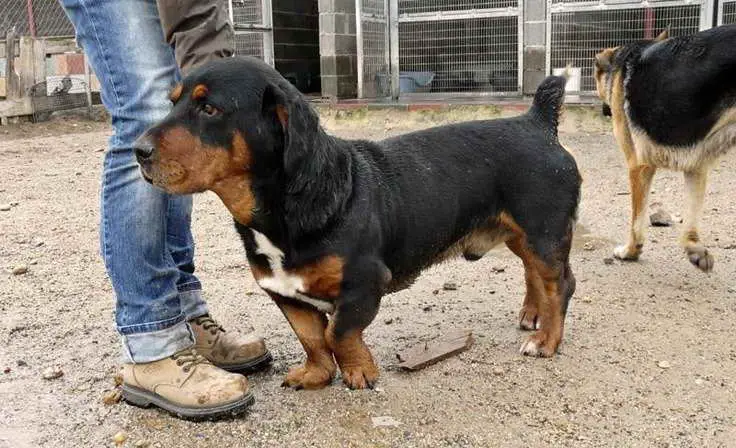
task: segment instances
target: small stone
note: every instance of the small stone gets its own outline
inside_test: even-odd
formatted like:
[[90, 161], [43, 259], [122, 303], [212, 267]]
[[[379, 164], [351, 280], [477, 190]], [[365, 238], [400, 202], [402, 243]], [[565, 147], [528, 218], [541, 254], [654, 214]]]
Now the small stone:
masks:
[[501, 273], [505, 272], [505, 266], [494, 266], [493, 268], [492, 266], [492, 271], [495, 273]]
[[583, 249], [586, 251], [592, 251], [596, 249], [594, 244], [591, 242], [586, 242], [585, 244], [584, 242]]
[[650, 222], [652, 226], [668, 227], [673, 225], [673, 220], [671, 215], [662, 209], [659, 209], [654, 213], [650, 215]]
[[24, 265], [20, 265], [13, 268], [12, 273], [14, 275], [23, 275], [27, 273], [28, 271], [28, 266]]
[[122, 395], [121, 391], [118, 389], [113, 389], [115, 390], [108, 391], [104, 394], [102, 400], [105, 405], [112, 405], [121, 401]]
[[3, 204], [1, 205], [0, 206], [0, 211], [10, 211], [11, 209], [12, 208], [10, 204]]
[[698, 377], [695, 381], [695, 384], [700, 386], [701, 385], [704, 383], [703, 379], [699, 378]]
[[604, 264], [609, 265], [615, 264], [614, 263], [614, 259], [609, 257], [603, 259]]
[[20, 203], [17, 201], [12, 201], [14, 202], [10, 202], [10, 206], [13, 207], [15, 207], [19, 205]]
[[114, 443], [118, 446], [122, 445], [127, 439], [127, 435], [123, 432], [122, 431], [115, 434], [112, 439]]
[[384, 322], [386, 325], [390, 325], [391, 324], [395, 321], [394, 320], [393, 318], [387, 318], [389, 319], [385, 319]]
[[581, 300], [582, 302], [587, 303], [592, 303], [592, 299], [588, 296], [584, 296]]
[[458, 285], [454, 282], [445, 282], [443, 286], [443, 290], [449, 291], [453, 291], [458, 289]]
[[657, 362], [658, 367], [659, 367], [662, 369], [668, 369], [672, 366], [671, 365], [668, 361], [664, 360]]
[[493, 375], [498, 376], [502, 376], [505, 372], [503, 368], [499, 367], [494, 367], [492, 370]]
[[44, 245], [46, 243], [43, 241], [38, 241], [34, 244], [36, 248], [37, 247], [40, 247]]
[[428, 305], [424, 307], [423, 308], [422, 310], [425, 312], [428, 312], [432, 310], [432, 305]]
[[437, 289], [433, 290], [433, 295], [437, 295], [439, 294], [439, 290]]
[[56, 366], [54, 367], [50, 367], [44, 370], [42, 374], [42, 378], [47, 380], [51, 380], [59, 378], [63, 376], [64, 374], [60, 367]]
[[11, 373], [11, 369], [10, 367], [6, 367], [3, 371], [4, 374], [8, 374]]
[[26, 361], [22, 360], [17, 360], [17, 363], [16, 363], [18, 367], [26, 367], [27, 365]]
[[391, 416], [380, 416], [371, 418], [373, 427], [396, 427], [402, 424]]
[[148, 441], [144, 440], [139, 440], [134, 443], [134, 447], [139, 448], [145, 448], [151, 445], [150, 444]]
[[29, 265], [33, 266], [38, 264], [38, 260], [34, 259], [29, 262]]

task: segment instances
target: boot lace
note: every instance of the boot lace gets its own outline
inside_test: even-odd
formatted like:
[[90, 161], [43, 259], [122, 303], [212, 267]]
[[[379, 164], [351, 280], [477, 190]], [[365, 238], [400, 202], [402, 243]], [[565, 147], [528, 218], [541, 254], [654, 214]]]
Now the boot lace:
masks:
[[209, 330], [210, 334], [215, 335], [220, 331], [225, 332], [224, 328], [220, 325], [212, 318], [208, 315], [205, 315], [194, 319], [195, 324], [201, 326], [205, 331]]
[[171, 358], [176, 361], [177, 365], [183, 368], [184, 372], [188, 372], [197, 365], [202, 364], [206, 364], [210, 362], [203, 356], [198, 353], [193, 349], [186, 349], [172, 355]]

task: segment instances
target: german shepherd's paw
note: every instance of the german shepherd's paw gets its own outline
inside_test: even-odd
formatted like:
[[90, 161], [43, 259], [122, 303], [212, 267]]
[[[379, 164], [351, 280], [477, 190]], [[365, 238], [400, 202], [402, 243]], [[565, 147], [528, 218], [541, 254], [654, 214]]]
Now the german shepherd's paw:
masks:
[[696, 246], [685, 249], [689, 259], [689, 260], [693, 265], [699, 269], [704, 272], [709, 272], [713, 269], [714, 265], [714, 258], [705, 247], [701, 246]]
[[628, 244], [615, 247], [614, 251], [614, 256], [618, 259], [626, 261], [638, 261], [639, 257], [642, 252], [642, 245], [633, 245]]

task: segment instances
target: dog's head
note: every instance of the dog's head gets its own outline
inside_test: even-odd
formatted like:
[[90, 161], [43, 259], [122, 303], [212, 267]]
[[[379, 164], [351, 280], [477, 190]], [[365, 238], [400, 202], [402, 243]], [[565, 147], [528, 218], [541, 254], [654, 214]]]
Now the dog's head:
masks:
[[146, 131], [136, 142], [134, 148], [144, 179], [156, 186], [172, 194], [188, 194], [210, 190], [217, 193], [241, 223], [247, 225], [257, 202], [254, 193], [254, 178], [263, 179], [258, 173], [273, 179], [307, 157], [308, 143], [306, 136], [316, 133], [319, 126], [317, 116], [295, 88], [269, 66], [254, 58], [227, 58], [207, 64], [193, 72], [171, 91], [172, 110], [163, 120]]
[[[594, 62], [593, 71], [597, 93], [602, 102], [602, 112], [604, 116], [611, 116], [611, 107], [610, 109], [613, 77], [617, 69], [616, 56], [622, 47], [607, 48], [596, 54]], [[655, 38], [649, 42], [655, 42], [664, 40], [669, 37], [669, 26]]]

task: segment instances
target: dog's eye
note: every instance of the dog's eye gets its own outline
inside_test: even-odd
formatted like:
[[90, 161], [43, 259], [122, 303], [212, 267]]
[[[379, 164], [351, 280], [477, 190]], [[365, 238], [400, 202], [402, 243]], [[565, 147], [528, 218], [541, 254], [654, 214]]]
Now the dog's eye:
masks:
[[213, 106], [209, 104], [205, 103], [200, 108], [201, 112], [208, 116], [214, 116], [218, 114], [219, 110]]

